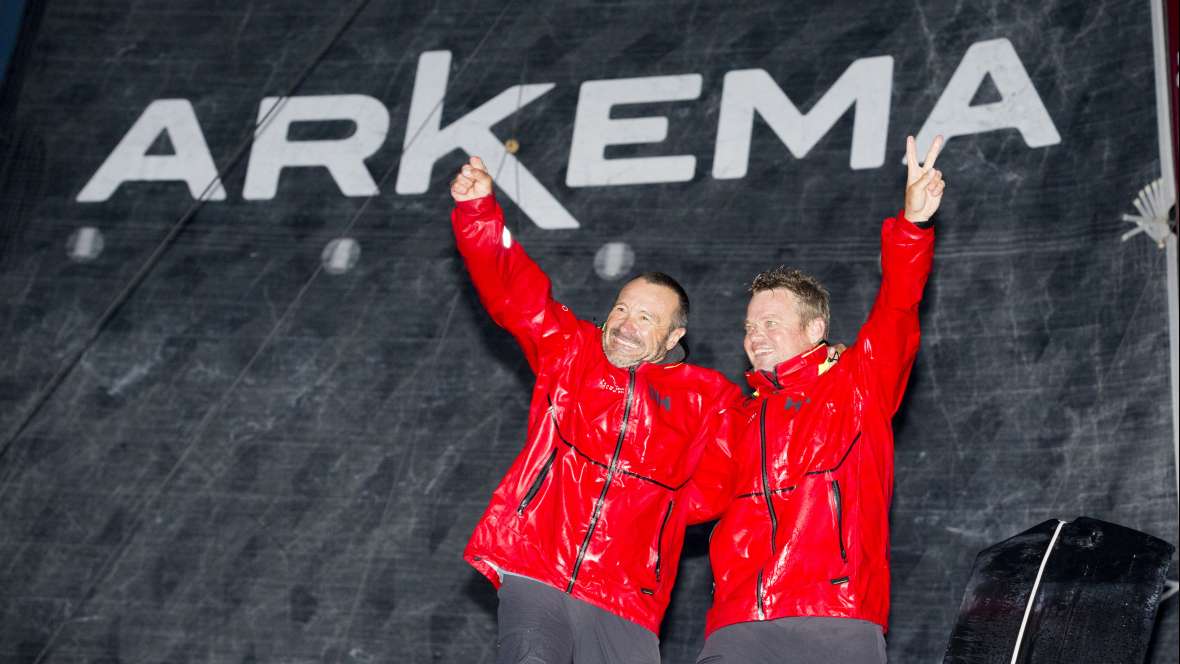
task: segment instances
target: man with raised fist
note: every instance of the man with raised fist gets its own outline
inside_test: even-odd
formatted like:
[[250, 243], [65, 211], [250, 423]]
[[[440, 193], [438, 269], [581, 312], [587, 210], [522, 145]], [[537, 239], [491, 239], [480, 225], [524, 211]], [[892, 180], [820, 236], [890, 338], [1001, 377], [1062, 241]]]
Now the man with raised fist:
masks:
[[601, 328], [578, 318], [552, 296], [549, 279], [513, 239], [493, 194], [493, 181], [480, 158], [473, 156], [454, 179], [450, 192], [456, 204], [451, 218], [457, 246], [487, 312], [516, 338], [536, 376], [524, 447], [498, 485], [466, 548], [465, 559], [500, 588], [498, 662], [659, 662], [658, 631], [676, 575], [686, 520], [684, 489], [703, 452], [723, 432], [727, 406], [739, 399], [739, 390], [720, 373], [667, 358], [686, 331], [690, 301], [674, 279], [657, 272], [643, 273], [623, 286]]
[[882, 283], [874, 305], [854, 344], [834, 362], [827, 358], [825, 337], [829, 323], [829, 293], [812, 277], [796, 270], [775, 269], [758, 275], [751, 284], [744, 347], [753, 369], [746, 375], [755, 395], [733, 412], [734, 432], [728, 445], [711, 446], [688, 492], [694, 518], [706, 518], [725, 510], [710, 539], [710, 559], [716, 587], [706, 626], [707, 640], [697, 664], [824, 663], [858, 664], [886, 662], [884, 631], [887, 625], [889, 600], [889, 509], [893, 484], [893, 436], [890, 422], [900, 403], [919, 345], [918, 307], [932, 263], [934, 236], [931, 219], [941, 202], [946, 182], [934, 165], [943, 143], [941, 135], [933, 143], [922, 166], [917, 162], [913, 137], [907, 139], [907, 181], [904, 212], [885, 221], [881, 232]]

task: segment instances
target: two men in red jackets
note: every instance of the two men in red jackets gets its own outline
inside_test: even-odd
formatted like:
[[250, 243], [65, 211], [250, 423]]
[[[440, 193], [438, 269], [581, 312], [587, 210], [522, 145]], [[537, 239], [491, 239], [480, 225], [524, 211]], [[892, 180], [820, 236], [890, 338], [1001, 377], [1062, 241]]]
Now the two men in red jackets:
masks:
[[602, 329], [579, 319], [552, 298], [548, 278], [512, 239], [492, 194], [492, 180], [478, 157], [465, 165], [452, 184], [456, 243], [489, 314], [516, 337], [536, 375], [525, 447], [500, 483], [465, 552], [465, 558], [500, 588], [498, 662], [659, 662], [657, 630], [669, 600], [686, 524], [722, 515], [710, 542], [716, 587], [701, 662], [794, 661], [884, 661], [883, 631], [888, 613], [888, 509], [892, 487], [892, 416], [899, 404], [918, 346], [917, 308], [932, 259], [933, 235], [929, 221], [941, 200], [945, 182], [933, 167], [942, 143], [939, 137], [920, 166], [910, 137], [905, 211], [882, 226], [882, 289], [856, 344], [836, 362], [823, 339], [828, 325], [827, 293], [814, 279], [795, 271], [778, 270], [758, 275], [747, 314], [745, 349], [753, 367], [747, 376], [755, 395], [748, 401], [718, 372], [666, 359], [686, 330], [689, 300], [674, 279], [650, 272], [624, 285]]

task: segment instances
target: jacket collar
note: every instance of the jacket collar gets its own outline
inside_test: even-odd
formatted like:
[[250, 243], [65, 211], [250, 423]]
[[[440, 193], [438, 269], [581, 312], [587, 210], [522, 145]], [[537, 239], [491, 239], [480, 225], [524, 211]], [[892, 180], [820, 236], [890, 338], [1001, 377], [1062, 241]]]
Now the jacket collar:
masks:
[[813, 381], [820, 373], [820, 368], [827, 360], [827, 343], [822, 341], [812, 349], [776, 365], [772, 371], [749, 370], [746, 374], [748, 384], [756, 393], [766, 393], [797, 386]]
[[629, 367], [624, 368], [615, 366], [606, 358], [605, 353], [601, 353], [603, 363], [611, 370], [626, 374], [633, 369], [637, 374], [663, 370], [670, 370], [685, 366], [684, 358], [666, 358], [660, 362], [653, 362], [643, 361]]

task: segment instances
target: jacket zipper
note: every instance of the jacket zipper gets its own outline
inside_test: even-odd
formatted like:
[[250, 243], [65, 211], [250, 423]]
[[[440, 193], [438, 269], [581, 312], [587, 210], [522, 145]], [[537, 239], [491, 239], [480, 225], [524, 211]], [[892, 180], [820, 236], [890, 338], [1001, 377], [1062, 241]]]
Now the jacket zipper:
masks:
[[629, 368], [629, 378], [626, 391], [624, 413], [615, 449], [608, 467], [607, 477], [602, 490], [596, 502], [588, 529], [577, 555], [570, 579], [566, 589], [567, 594], [572, 593], [578, 573], [600, 516], [605, 497], [613, 481], [617, 462], [622, 450], [622, 445], [627, 431], [634, 390], [636, 375], [636, 366]]
[[662, 550], [662, 541], [666, 525], [670, 517], [674, 504], [674, 500], [670, 500], [660, 527], [657, 539], [657, 556], [655, 566], [655, 579], [658, 584], [661, 578]]
[[769, 478], [767, 460], [766, 417], [767, 408], [769, 400], [763, 400], [761, 411], [760, 420], [761, 464], [762, 483], [763, 495], [766, 501], [772, 528], [770, 547], [773, 556], [777, 537], [777, 519], [772, 500], [772, 494], [769, 484]]
[[541, 487], [556, 457], [557, 449], [554, 448], [524, 497], [517, 508], [518, 515], [521, 515], [533, 499]]
[[[762, 404], [760, 418], [761, 467], [763, 496], [766, 502], [772, 528], [770, 544], [771, 555], [773, 559], [775, 548], [775, 543], [777, 539], [777, 519], [772, 500], [767, 463], [766, 414], [769, 400], [765, 399]], [[765, 619], [763, 604], [763, 570], [759, 570], [757, 585], [757, 602], [759, 618]]]
[[847, 563], [847, 555], [843, 540], [842, 523], [842, 505], [841, 494], [838, 480], [834, 480], [829, 483], [832, 489], [835, 502], [835, 507], [837, 522], [837, 532], [840, 554], [842, 561]]

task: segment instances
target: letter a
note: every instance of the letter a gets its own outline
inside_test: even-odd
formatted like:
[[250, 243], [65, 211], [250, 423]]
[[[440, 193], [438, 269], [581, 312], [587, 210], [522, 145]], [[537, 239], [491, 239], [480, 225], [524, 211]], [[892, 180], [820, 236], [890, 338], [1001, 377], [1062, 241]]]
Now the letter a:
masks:
[[[150, 103], [127, 133], [77, 196], [77, 202], [100, 202], [108, 200], [123, 182], [142, 181], [182, 181], [186, 183], [192, 197], [210, 200], [224, 200], [226, 195], [191, 103], [185, 99], [160, 99]], [[147, 152], [162, 132], [166, 132], [175, 152], [171, 155], [148, 155]]]
[[[1030, 149], [1061, 143], [1060, 135], [1010, 41], [1002, 38], [973, 44], [968, 49], [917, 137], [919, 155], [925, 151], [936, 135], [941, 134], [949, 141], [950, 137], [982, 133], [999, 129], [1016, 128]], [[996, 102], [972, 106], [971, 101], [989, 74], [1002, 98]]]

